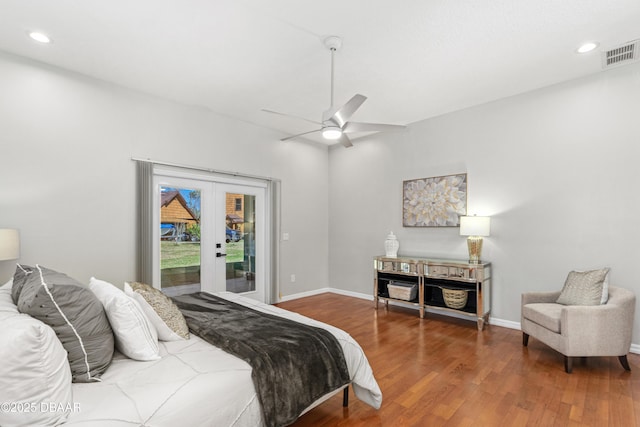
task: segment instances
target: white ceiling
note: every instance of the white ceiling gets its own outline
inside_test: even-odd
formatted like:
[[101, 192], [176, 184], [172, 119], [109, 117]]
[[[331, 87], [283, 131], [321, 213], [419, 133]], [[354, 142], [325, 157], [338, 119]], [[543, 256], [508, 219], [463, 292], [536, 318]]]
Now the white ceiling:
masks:
[[[337, 35], [343, 39], [343, 47], [336, 55], [335, 78], [335, 105], [341, 105], [358, 92], [369, 98], [353, 116], [354, 121], [408, 124], [434, 116], [601, 71], [601, 50], [640, 38], [640, 0], [628, 0], [274, 0], [0, 0], [0, 49], [110, 82], [187, 104], [206, 107], [215, 112], [279, 131], [284, 136], [315, 129], [313, 124], [266, 113], [260, 109], [271, 109], [319, 121], [330, 100], [330, 53], [321, 43], [326, 36]], [[39, 45], [26, 37], [26, 31], [37, 29], [48, 33], [54, 41], [50, 46]], [[573, 51], [586, 40], [599, 41], [599, 50], [580, 56]]]

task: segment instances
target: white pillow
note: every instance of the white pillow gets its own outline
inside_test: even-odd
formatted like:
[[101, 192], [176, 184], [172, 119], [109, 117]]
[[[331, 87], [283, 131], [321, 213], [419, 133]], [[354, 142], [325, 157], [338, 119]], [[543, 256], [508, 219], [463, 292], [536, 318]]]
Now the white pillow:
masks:
[[[149, 302], [145, 299], [144, 295], [134, 291], [129, 283], [125, 281], [124, 288], [125, 294], [129, 296], [139, 303], [139, 304], [157, 331], [159, 339], [163, 341], [182, 341], [188, 338], [188, 327], [186, 326], [186, 322], [183, 317], [181, 320], [184, 323], [183, 330], [187, 337], [181, 336], [172, 329]], [[181, 316], [178, 308], [174, 305], [172, 308]], [[165, 297], [168, 302], [165, 304], [172, 304], [169, 299]], [[173, 317], [172, 313], [164, 313], [169, 316]]]
[[112, 284], [92, 277], [89, 284], [89, 288], [96, 296], [103, 306], [114, 333], [116, 348], [129, 358], [142, 361], [160, 360], [157, 332], [144, 313], [138, 303]]
[[4, 312], [19, 313], [17, 307], [14, 303], [11, 294], [13, 279], [10, 279], [7, 283], [0, 287], [0, 312]]
[[[65, 421], [70, 412], [74, 410], [72, 391], [72, 378], [66, 352], [52, 328], [29, 315], [16, 312], [0, 311], [0, 376], [2, 383], [0, 390], [0, 403], [4, 406], [0, 412], [0, 426], [11, 426], [56, 425]], [[4, 286], [0, 291], [3, 301], [7, 290]], [[10, 299], [10, 287], [8, 295]]]

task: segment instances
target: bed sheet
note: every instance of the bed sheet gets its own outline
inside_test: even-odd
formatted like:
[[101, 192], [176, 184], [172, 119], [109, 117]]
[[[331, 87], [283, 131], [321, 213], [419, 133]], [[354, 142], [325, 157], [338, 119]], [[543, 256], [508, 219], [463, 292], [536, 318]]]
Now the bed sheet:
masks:
[[99, 383], [73, 384], [73, 396], [76, 410], [70, 414], [64, 426], [122, 426], [143, 425], [147, 427], [182, 426], [260, 426], [262, 422], [260, 406], [251, 377], [251, 367], [245, 362], [205, 342], [193, 334], [188, 341], [160, 342], [161, 360], [146, 362], [134, 361], [118, 353]]
[[[114, 427], [140, 425], [147, 427], [181, 426], [221, 426], [238, 427], [263, 425], [260, 405], [251, 376], [251, 368], [247, 363], [191, 334], [191, 338], [186, 341], [160, 342], [161, 360], [145, 362], [131, 360], [117, 352], [111, 365], [103, 375], [100, 383], [73, 384], [73, 397], [76, 410], [71, 413], [64, 426], [104, 426]], [[358, 398], [376, 409], [381, 405], [382, 395], [362, 348], [349, 334], [342, 330], [306, 317], [229, 292], [221, 292], [216, 295], [254, 309], [325, 329], [334, 335], [343, 349], [355, 394]], [[324, 399], [320, 398], [312, 407]]]
[[376, 409], [380, 408], [382, 401], [382, 394], [373, 374], [371, 367], [362, 348], [348, 333], [343, 330], [301, 315], [297, 313], [291, 312], [272, 305], [268, 305], [241, 295], [228, 292], [221, 292], [214, 294], [224, 298], [252, 308], [256, 310], [261, 311], [293, 320], [305, 324], [325, 329], [335, 336], [343, 350], [349, 371], [355, 395], [361, 400]]

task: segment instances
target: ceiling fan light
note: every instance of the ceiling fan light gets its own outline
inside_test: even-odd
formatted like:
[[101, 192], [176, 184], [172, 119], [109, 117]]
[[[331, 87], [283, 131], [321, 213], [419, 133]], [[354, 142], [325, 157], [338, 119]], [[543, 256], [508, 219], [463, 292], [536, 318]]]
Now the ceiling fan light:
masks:
[[335, 126], [327, 126], [329, 127], [325, 127], [322, 131], [322, 136], [326, 139], [331, 140], [335, 140], [339, 139], [342, 135], [342, 131], [339, 127]]

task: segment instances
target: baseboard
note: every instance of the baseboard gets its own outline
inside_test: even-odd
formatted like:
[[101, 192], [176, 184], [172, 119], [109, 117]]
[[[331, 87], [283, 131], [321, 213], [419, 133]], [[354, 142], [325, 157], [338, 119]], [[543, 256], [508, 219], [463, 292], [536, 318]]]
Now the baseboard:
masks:
[[280, 297], [278, 302], [284, 302], [293, 300], [306, 297], [322, 294], [323, 293], [332, 292], [332, 288], [322, 288], [311, 291], [307, 291], [303, 292]]
[[517, 330], [521, 330], [521, 326], [519, 322], [510, 321], [502, 319], [491, 317], [490, 318], [489, 324], [494, 325]]
[[[332, 293], [373, 301], [373, 296], [369, 294], [366, 294], [329, 287], [285, 296], [280, 298], [280, 302], [288, 301], [310, 296], [317, 295], [324, 293]], [[521, 326], [519, 322], [510, 321], [493, 317], [489, 317], [489, 324], [492, 325], [517, 330], [521, 330]], [[458, 315], [454, 312], [446, 310], [440, 310], [427, 308], [426, 313], [430, 312], [449, 316], [468, 320], [469, 316]], [[640, 344], [634, 344], [632, 343], [630, 347], [630, 353], [640, 354]], [[415, 308], [410, 306], [399, 303], [395, 304], [392, 300], [389, 304], [411, 308]]]
[[328, 288], [329, 292], [347, 296], [358, 298], [366, 300], [373, 301], [373, 295], [356, 292], [333, 288]]

